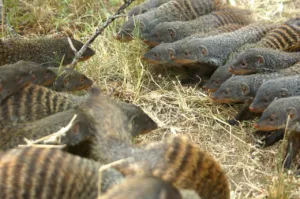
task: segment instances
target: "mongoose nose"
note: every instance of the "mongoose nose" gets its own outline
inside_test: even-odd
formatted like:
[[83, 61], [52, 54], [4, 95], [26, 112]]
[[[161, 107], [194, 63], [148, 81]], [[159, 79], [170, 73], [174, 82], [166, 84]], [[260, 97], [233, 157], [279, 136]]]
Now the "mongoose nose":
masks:
[[202, 88], [203, 91], [208, 91], [207, 86], [205, 84]]
[[232, 66], [231, 65], [228, 69], [229, 72], [233, 72], [234, 71], [234, 67]]
[[254, 128], [258, 128], [260, 126], [256, 123], [253, 124]]
[[255, 109], [251, 106], [250, 105], [249, 109], [252, 113]]
[[117, 32], [114, 36], [114, 37], [116, 40], [120, 40], [121, 37], [120, 36]]

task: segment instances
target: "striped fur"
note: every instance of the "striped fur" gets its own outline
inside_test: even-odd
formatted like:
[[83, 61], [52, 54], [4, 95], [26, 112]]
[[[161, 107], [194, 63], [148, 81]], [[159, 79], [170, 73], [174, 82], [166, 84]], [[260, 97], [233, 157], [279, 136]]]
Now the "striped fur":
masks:
[[300, 49], [300, 26], [288, 23], [283, 23], [273, 30], [268, 33], [259, 43], [261, 45], [268, 48], [278, 49], [286, 51], [299, 51]]
[[68, 99], [65, 95], [61, 94], [44, 87], [36, 85], [29, 85], [13, 95], [7, 98], [1, 103], [0, 110], [0, 117], [2, 121], [10, 121], [17, 122], [32, 121], [37, 120], [50, 115], [61, 111], [70, 109], [73, 105], [72, 101]]
[[166, 18], [171, 17], [173, 21], [180, 20], [184, 21], [191, 20], [203, 15], [207, 14], [220, 7], [221, 1], [217, 0], [174, 0], [164, 4], [157, 8], [156, 13], [156, 17]]
[[98, 194], [98, 176], [98, 170], [101, 165], [95, 162], [64, 153], [58, 149], [51, 149], [30, 147], [28, 148], [11, 150], [0, 155], [0, 198], [3, 199], [65, 199], [79, 199], [96, 198]]
[[167, 182], [170, 182], [179, 188], [188, 189], [194, 189], [202, 199], [229, 199], [229, 183], [220, 165], [214, 159], [211, 155], [206, 152], [201, 150], [198, 145], [190, 141], [185, 137], [176, 136], [163, 141], [146, 145], [142, 151], [134, 155], [134, 162], [126, 163], [120, 166], [116, 166], [116, 169], [120, 171], [124, 175], [152, 175], [161, 178]]

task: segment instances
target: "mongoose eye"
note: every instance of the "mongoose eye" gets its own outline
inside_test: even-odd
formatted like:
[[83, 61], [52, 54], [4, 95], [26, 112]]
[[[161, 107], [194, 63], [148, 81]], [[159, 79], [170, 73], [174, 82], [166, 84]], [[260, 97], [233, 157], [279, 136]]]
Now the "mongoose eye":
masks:
[[155, 35], [155, 38], [159, 38], [159, 34], [157, 32]]
[[214, 83], [214, 84], [218, 85], [219, 84], [219, 80], [215, 80]]
[[154, 57], [158, 57], [159, 56], [158, 53], [153, 53]]
[[268, 103], [269, 101], [266, 97], [264, 100], [265, 103]]
[[222, 92], [226, 95], [227, 95], [231, 92], [229, 90], [225, 90]]
[[241, 64], [242, 67], [246, 67], [247, 65], [247, 64], [244, 60]]
[[81, 77], [79, 81], [80, 81], [81, 84], [83, 84], [85, 80], [84, 77]]
[[44, 73], [44, 78], [48, 78], [49, 74], [48, 73]]
[[188, 51], [186, 51], [185, 54], [185, 56], [189, 56], [191, 53]]

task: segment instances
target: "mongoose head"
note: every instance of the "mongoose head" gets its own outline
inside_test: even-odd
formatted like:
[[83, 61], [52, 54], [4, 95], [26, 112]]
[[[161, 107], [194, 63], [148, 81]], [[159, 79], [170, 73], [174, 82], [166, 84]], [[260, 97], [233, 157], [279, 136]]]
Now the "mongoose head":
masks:
[[149, 24], [149, 21], [147, 17], [148, 16], [148, 12], [146, 13], [131, 17], [122, 25], [121, 29], [117, 34], [115, 38], [118, 40], [122, 42], [127, 42], [132, 40], [135, 34], [136, 33], [139, 37], [141, 32], [142, 33], [146, 32], [147, 25]]
[[172, 22], [165, 22], [155, 26], [155, 27], [150, 33], [143, 38], [145, 43], [150, 46], [154, 46], [158, 45], [163, 42], [165, 43], [169, 43], [173, 42], [177, 40], [176, 33], [176, 29], [172, 27], [174, 26]]
[[106, 199], [110, 199], [112, 198], [117, 199], [121, 199], [125, 198], [130, 199], [181, 199], [182, 197], [178, 189], [174, 187], [171, 183], [163, 181], [164, 180], [151, 176], [140, 176], [136, 177], [130, 177], [126, 178], [118, 185], [116, 185], [105, 194], [101, 198]]
[[151, 64], [165, 64], [171, 62], [172, 62], [170, 58], [172, 58], [169, 56], [173, 54], [171, 53], [175, 53], [175, 50], [172, 48], [171, 47], [172, 45], [168, 43], [164, 44], [161, 44], [153, 48], [142, 56], [142, 59], [150, 63]]
[[18, 70], [3, 68], [1, 68], [0, 71], [0, 102], [1, 102], [6, 98], [12, 94], [19, 91], [20, 90], [24, 87], [28, 85], [34, 81], [34, 77], [30, 74], [27, 72], [20, 71]]
[[136, 16], [137, 15], [142, 14], [148, 11], [148, 10], [145, 6], [139, 5], [140, 6], [136, 6], [131, 9], [128, 13], [128, 17]]
[[[75, 55], [75, 54], [68, 40], [68, 38], [63, 38], [63, 40], [62, 40], [67, 47], [68, 45], [68, 48], [67, 48], [64, 56], [62, 65], [66, 65], [71, 64], [72, 61]], [[80, 57], [79, 61], [84, 61], [88, 59], [94, 55], [95, 53], [95, 51], [89, 47], [88, 47], [84, 53], [83, 52], [81, 59]], [[73, 39], [71, 39], [73, 45], [78, 52], [82, 47], [84, 44], [81, 42], [77, 40]]]
[[140, 107], [133, 104], [131, 104], [123, 102], [117, 102], [116, 104], [121, 110], [125, 116], [128, 120], [129, 131], [131, 132], [131, 136], [134, 137], [141, 134], [145, 134], [150, 132], [153, 130], [157, 129], [158, 127], [157, 123], [146, 114]]
[[223, 66], [219, 67], [213, 74], [210, 78], [209, 81], [204, 84], [203, 89], [203, 90], [207, 90], [209, 92], [213, 93], [217, 91], [224, 82], [232, 76], [233, 76], [228, 70], [227, 64]]
[[229, 72], [234, 73], [232, 74], [237, 74], [241, 75], [255, 73], [260, 69], [264, 67], [265, 61], [264, 54], [264, 50], [262, 49], [250, 49], [243, 52], [236, 57], [232, 63], [232, 65], [228, 67]]
[[250, 87], [247, 83], [243, 82], [243, 79], [238, 76], [236, 77], [232, 77], [225, 81], [217, 91], [211, 95], [211, 99], [216, 102], [226, 103], [239, 102], [244, 102], [252, 98], [250, 95]]
[[13, 69], [25, 72], [27, 72], [32, 75], [34, 79], [33, 83], [37, 85], [47, 86], [53, 83], [56, 77], [56, 73], [47, 68], [40, 65], [36, 63], [29, 61], [25, 61], [21, 60], [14, 64], [11, 64], [2, 66], [2, 67], [13, 68]]
[[170, 51], [169, 53], [171, 58], [175, 63], [182, 64], [188, 64], [197, 63], [199, 57], [198, 54], [198, 50], [199, 50], [193, 43], [192, 41], [189, 41], [181, 46], [175, 49], [175, 52]]
[[59, 91], [76, 91], [85, 90], [91, 87], [93, 83], [93, 81], [83, 74], [71, 68], [63, 68], [62, 71], [58, 72], [57, 77], [53, 85], [54, 86], [54, 90]]
[[[270, 104], [274, 99], [285, 98], [290, 96], [291, 94], [289, 90], [289, 88], [283, 87], [285, 86], [281, 87], [277, 84], [276, 80], [269, 80], [261, 85], [252, 103], [249, 108], [250, 111], [253, 112], [263, 112]], [[274, 89], [274, 85], [278, 85], [280, 87], [275, 87]]]
[[289, 117], [289, 122], [299, 121], [300, 118], [299, 109], [300, 102], [299, 97], [287, 97], [289, 98], [284, 98], [276, 100], [273, 101], [264, 111], [261, 117], [260, 118], [254, 125], [255, 128], [262, 131], [272, 131], [278, 129], [284, 129], [286, 126], [286, 124]]

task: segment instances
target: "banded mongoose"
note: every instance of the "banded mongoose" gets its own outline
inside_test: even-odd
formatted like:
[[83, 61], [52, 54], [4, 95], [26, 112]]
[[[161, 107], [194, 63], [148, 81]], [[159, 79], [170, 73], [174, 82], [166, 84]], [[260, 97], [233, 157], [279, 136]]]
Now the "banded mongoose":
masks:
[[[19, 92], [12, 95], [3, 101], [0, 107], [0, 117], [2, 121], [11, 122], [26, 122], [35, 121], [59, 112], [60, 112], [73, 108], [89, 99], [89, 95], [81, 97], [75, 96], [71, 94], [67, 94], [56, 92], [50, 89], [41, 86], [33, 85], [29, 85], [23, 89]], [[146, 133], [157, 128], [157, 124], [139, 107], [135, 105], [116, 101], [112, 101], [125, 115], [128, 120], [128, 125], [131, 125], [131, 134], [134, 136], [141, 133]]]
[[241, 75], [255, 73], [274, 72], [280, 69], [286, 68], [300, 61], [300, 52], [285, 52], [280, 50], [267, 48], [252, 48], [241, 53], [235, 58], [233, 63], [228, 69], [231, 73]]
[[252, 102], [258, 90], [263, 83], [271, 79], [275, 79], [281, 77], [288, 76], [296, 74], [300, 74], [299, 66], [297, 65], [292, 66], [292, 67], [280, 70], [280, 71], [272, 73], [260, 74], [255, 74], [244, 76], [234, 76], [225, 81], [217, 91], [211, 95], [211, 99], [216, 102], [226, 103], [239, 102], [246, 102], [247, 104], [241, 111], [237, 116], [235, 116], [234, 120], [229, 120], [230, 125], [236, 124], [235, 120], [236, 121], [241, 121], [253, 117], [254, 114], [251, 114], [249, 111], [250, 102]]
[[300, 142], [299, 135], [299, 128], [296, 126], [299, 125], [300, 117], [299, 118], [300, 112], [299, 107], [300, 103], [300, 99], [299, 95], [294, 97], [291, 97], [275, 100], [267, 107], [258, 121], [254, 125], [255, 128], [262, 131], [266, 131], [280, 129], [285, 129], [287, 126], [287, 130], [292, 130], [297, 132], [292, 132], [288, 137], [288, 143], [285, 157], [283, 161], [283, 166], [287, 169], [291, 167], [292, 161], [295, 157], [297, 153], [299, 153]]
[[226, 64], [217, 69], [208, 82], [204, 85], [206, 89], [210, 89], [211, 91], [215, 90], [220, 87], [220, 85], [233, 75], [228, 71], [228, 67], [234, 62], [234, 58], [238, 57], [238, 54], [245, 50], [250, 48], [261, 47], [278, 49], [284, 51], [292, 51], [296, 49], [295, 46], [299, 41], [300, 36], [299, 25], [299, 18], [293, 18], [283, 23], [278, 24], [275, 28], [271, 30], [258, 42], [254, 44], [246, 45], [241, 47], [235, 52], [231, 53], [228, 60]]
[[206, 33], [201, 32], [199, 33], [194, 34], [190, 36], [175, 42], [171, 43], [163, 43], [154, 47], [152, 49], [142, 56], [142, 59], [152, 64], [172, 64], [172, 65], [176, 64], [171, 58], [173, 54], [176, 54], [176, 49], [183, 45], [188, 41], [192, 39], [201, 38], [209, 36], [217, 35], [222, 33], [231, 32], [241, 28], [244, 25], [236, 24], [228, 24], [223, 26], [222, 26]]
[[165, 3], [169, 2], [171, 0], [145, 0], [145, 1], [138, 5], [134, 7], [129, 11], [127, 15], [130, 17], [145, 13], [146, 12], [150, 10], [154, 9]]
[[34, 78], [30, 73], [12, 69], [8, 68], [0, 68], [0, 103], [1, 103], [11, 95], [19, 91], [23, 88], [27, 86], [34, 81]]
[[201, 16], [193, 20], [189, 21], [182, 21], [166, 22], [158, 24], [149, 34], [145, 34], [142, 38], [147, 44], [152, 46], [157, 45], [163, 42], [166, 43], [170, 43], [184, 38], [196, 33], [201, 32], [207, 32], [224, 25], [231, 24], [236, 24], [247, 25], [252, 22], [251, 15], [252, 14], [249, 10], [241, 9], [233, 7], [227, 7], [229, 8], [224, 8], [213, 12], [207, 15]]
[[5, 67], [24, 72], [27, 72], [34, 76], [34, 80], [33, 83], [39, 85], [46, 86], [51, 85], [54, 81], [56, 77], [56, 74], [52, 71], [51, 70], [36, 63], [28, 61], [22, 61], [22, 60], [13, 64], [9, 64], [1, 66], [0, 68], [5, 68]]
[[199, 62], [213, 65], [218, 67], [224, 64], [227, 60], [230, 54], [241, 46], [251, 43], [255, 43], [261, 39], [269, 31], [275, 27], [275, 25], [269, 23], [257, 22], [241, 28], [233, 32], [228, 33], [224, 33], [219, 35], [192, 40], [187, 43], [176, 50], [176, 54], [171, 58], [177, 63], [190, 63]]
[[[15, 198], [26, 199], [36, 199], [34, 198], [45, 199], [51, 198], [54, 199], [78, 199], [97, 198], [98, 194], [98, 172], [102, 164], [91, 160], [85, 159], [69, 154], [58, 149], [31, 147], [27, 147], [10, 150], [0, 154], [0, 177], [1, 181], [0, 186], [0, 199], [7, 199]], [[111, 188], [114, 184], [123, 180], [123, 176], [117, 171], [112, 169], [103, 174], [102, 179], [101, 188]], [[105, 193], [105, 189], [100, 190]]]
[[142, 34], [146, 33], [147, 34], [158, 24], [163, 22], [178, 21], [186, 21], [194, 19], [199, 16], [207, 14], [219, 8], [221, 4], [220, 0], [172, 0], [158, 7], [157, 9], [129, 18], [122, 26], [116, 37], [119, 41], [129, 41], [133, 39], [133, 32], [136, 27], [139, 31], [138, 32]]
[[[0, 163], [0, 174], [2, 181], [0, 185], [0, 197], [4, 199], [9, 198], [16, 198], [16, 195], [21, 194], [23, 196], [17, 198], [52, 198], [70, 198], [75, 199], [96, 198], [98, 191], [98, 171], [101, 164], [62, 152], [61, 150], [32, 147], [11, 150], [1, 154]], [[229, 183], [219, 163], [217, 163], [211, 155], [200, 149], [198, 145], [183, 137], [176, 136], [156, 143], [152, 143], [139, 148], [140, 150], [131, 150], [132, 158], [126, 160], [118, 165], [113, 165], [112, 168], [120, 172], [123, 176], [142, 175], [152, 175], [172, 184], [177, 188], [192, 189], [196, 191], [202, 199], [230, 199]], [[16, 178], [21, 178], [15, 182]], [[124, 153], [126, 151], [119, 151]]]
[[300, 96], [300, 92], [299, 88], [300, 84], [300, 75], [295, 75], [297, 76], [291, 76], [279, 78], [272, 80], [267, 81], [260, 86], [252, 103], [249, 108], [251, 112], [263, 112], [274, 99], [284, 98], [292, 96]]
[[164, 181], [158, 178], [151, 176], [142, 176], [138, 177], [130, 177], [126, 178], [119, 184], [115, 186], [102, 196], [99, 196], [98, 199], [125, 199], [123, 198], [130, 199], [181, 199], [183, 198], [180, 193], [178, 189], [177, 189], [170, 183]]
[[53, 71], [56, 75], [56, 79], [51, 86], [55, 91], [63, 92], [61, 91], [76, 91], [85, 90], [89, 89], [92, 85], [93, 83], [94, 82], [85, 75], [71, 68], [64, 68], [66, 67], [61, 68], [53, 67], [49, 67], [49, 69]]
[[[11, 64], [21, 60], [26, 61], [32, 61], [36, 63], [40, 64], [44, 66], [52, 66], [57, 67], [61, 65], [66, 65], [71, 63], [75, 54], [74, 54], [67, 37], [62, 38], [48, 38], [26, 39], [11, 39], [0, 41], [0, 45], [1, 49], [0, 54], [0, 65]], [[79, 61], [83, 61], [89, 58], [95, 54], [94, 50], [88, 48], [83, 54]], [[76, 50], [80, 50], [83, 45], [81, 42], [71, 38], [71, 40]]]

